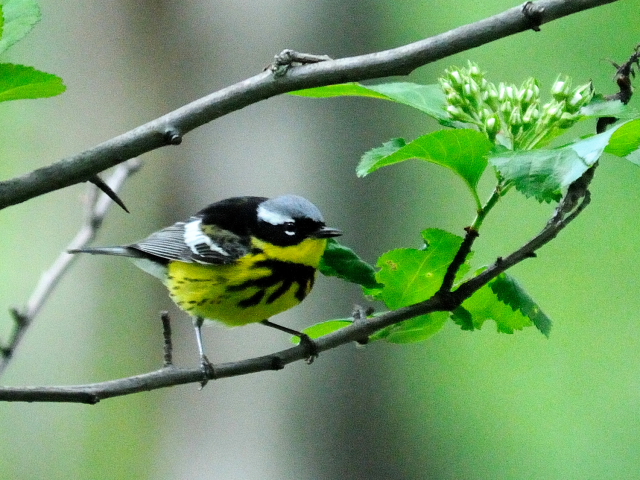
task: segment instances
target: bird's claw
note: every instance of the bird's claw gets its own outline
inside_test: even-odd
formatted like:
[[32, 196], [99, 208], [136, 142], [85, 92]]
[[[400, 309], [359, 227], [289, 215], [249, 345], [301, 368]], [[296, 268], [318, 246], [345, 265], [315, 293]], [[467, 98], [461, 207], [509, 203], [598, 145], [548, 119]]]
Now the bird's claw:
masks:
[[203, 378], [200, 383], [201, 385], [201, 389], [207, 384], [209, 380], [214, 379], [215, 377], [214, 367], [205, 355], [202, 355], [201, 360], [201, 369], [203, 376]]
[[302, 333], [299, 336], [300, 344], [304, 346], [308, 354], [305, 360], [307, 364], [312, 364], [319, 355], [319, 351], [317, 343], [306, 334]]

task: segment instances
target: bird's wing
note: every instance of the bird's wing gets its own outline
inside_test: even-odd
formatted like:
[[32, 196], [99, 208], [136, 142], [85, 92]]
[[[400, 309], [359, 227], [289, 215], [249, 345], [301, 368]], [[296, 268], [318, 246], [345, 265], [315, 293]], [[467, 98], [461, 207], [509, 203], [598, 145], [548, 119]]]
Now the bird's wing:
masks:
[[129, 246], [145, 253], [168, 260], [175, 260], [184, 262], [216, 265], [229, 264], [246, 254], [250, 248], [250, 239], [245, 239], [231, 232], [209, 225], [203, 226], [201, 217], [193, 217], [186, 222], [178, 222], [173, 225], [156, 232], [145, 239]]

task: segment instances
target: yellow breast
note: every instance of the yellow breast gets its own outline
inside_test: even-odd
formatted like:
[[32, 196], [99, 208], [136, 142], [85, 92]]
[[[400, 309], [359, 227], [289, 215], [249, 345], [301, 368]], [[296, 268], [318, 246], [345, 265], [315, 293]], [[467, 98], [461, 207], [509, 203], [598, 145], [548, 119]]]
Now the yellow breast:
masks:
[[178, 306], [192, 315], [222, 322], [230, 326], [238, 326], [267, 319], [300, 303], [310, 291], [314, 283], [317, 267], [326, 246], [326, 239], [307, 239], [295, 246], [277, 247], [254, 239], [252, 252], [227, 265], [207, 265], [174, 261], [169, 263], [165, 282], [171, 297]]

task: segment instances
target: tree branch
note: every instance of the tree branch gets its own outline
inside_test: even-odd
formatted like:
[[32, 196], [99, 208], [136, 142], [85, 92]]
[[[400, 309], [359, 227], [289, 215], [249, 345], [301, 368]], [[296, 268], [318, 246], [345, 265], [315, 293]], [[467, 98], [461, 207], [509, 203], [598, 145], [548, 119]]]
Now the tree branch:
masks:
[[454, 54], [500, 39], [578, 12], [613, 2], [618, 0], [542, 0], [509, 9], [502, 13], [430, 38], [396, 48], [364, 55], [290, 67], [283, 73], [279, 66], [277, 76], [271, 69], [195, 101], [146, 124], [104, 142], [90, 149], [24, 175], [0, 183], [0, 209], [23, 202], [40, 195], [90, 180], [103, 170], [160, 147], [179, 144], [183, 136], [199, 126], [247, 106], [280, 94], [297, 90], [351, 81], [358, 81], [395, 75], [406, 75], [419, 67]]
[[[91, 189], [92, 197], [88, 202], [85, 222], [74, 238], [58, 257], [49, 269], [42, 274], [36, 287], [24, 307], [20, 309], [15, 308], [11, 309], [14, 323], [8, 342], [0, 347], [0, 374], [2, 374], [8, 365], [16, 348], [27, 330], [61, 279], [77, 256], [68, 254], [66, 250], [81, 248], [89, 244], [94, 238], [108, 210], [113, 203], [111, 195], [104, 193], [98, 195], [98, 186]], [[119, 166], [105, 184], [112, 192], [117, 192], [122, 186], [128, 177], [137, 171], [141, 164], [137, 159], [132, 159]]]
[[[528, 258], [535, 256], [533, 253], [551, 240], [583, 211], [590, 201], [587, 193], [581, 204], [567, 217], [555, 222], [548, 223], [540, 233], [522, 247], [505, 258], [497, 261], [481, 274], [464, 282], [455, 290], [451, 292], [442, 290], [426, 301], [385, 313], [376, 317], [365, 319], [359, 317], [350, 325], [337, 331], [314, 340], [318, 353], [352, 342], [362, 343], [363, 339], [383, 328], [417, 316], [438, 311], [453, 311], [474, 293], [502, 272]], [[176, 368], [167, 362], [167, 345], [170, 345], [168, 321], [163, 317], [165, 353], [165, 367], [156, 371], [122, 379], [84, 385], [61, 387], [0, 387], [0, 401], [55, 402], [69, 402], [94, 404], [103, 399], [189, 383], [202, 383], [203, 373], [200, 367], [189, 369]], [[271, 370], [279, 370], [287, 364], [308, 358], [308, 350], [304, 344], [272, 354], [240, 361], [213, 365], [212, 375], [206, 380], [214, 380]]]
[[[350, 325], [337, 331], [314, 340], [318, 353], [352, 342], [362, 343], [362, 339], [383, 328], [417, 316], [438, 311], [451, 311], [459, 306], [476, 291], [504, 271], [527, 258], [531, 258], [533, 253], [551, 240], [574, 219], [581, 213], [588, 203], [587, 195], [582, 204], [564, 220], [547, 225], [536, 237], [504, 259], [500, 259], [481, 274], [463, 283], [453, 292], [441, 291], [428, 300], [367, 319], [359, 318]], [[202, 368], [182, 369], [170, 365], [153, 372], [111, 381], [67, 387], [0, 387], [0, 401], [53, 402], [96, 403], [103, 399], [189, 383], [201, 383], [203, 379]], [[240, 361], [214, 365], [212, 374], [207, 380], [214, 380], [271, 370], [279, 370], [287, 364], [308, 358], [308, 351], [306, 345], [300, 345], [273, 354]], [[165, 360], [167, 340], [167, 325], [163, 318], [165, 345]]]
[[[264, 73], [206, 97], [81, 154], [36, 171], [23, 177], [0, 183], [0, 208], [20, 202], [49, 191], [92, 178], [98, 172], [131, 156], [168, 144], [177, 144], [188, 131], [234, 110], [277, 94], [298, 89], [409, 72], [419, 66], [449, 55], [550, 21], [572, 13], [611, 2], [616, 0], [543, 0], [532, 5], [512, 9], [493, 17], [414, 44], [375, 54], [294, 67], [277, 66], [278, 77]], [[440, 291], [428, 300], [368, 319], [354, 313], [354, 322], [349, 326], [315, 340], [319, 353], [353, 341], [362, 343], [364, 339], [380, 329], [417, 316], [438, 311], [452, 311], [484, 285], [512, 266], [534, 256], [536, 251], [554, 238], [585, 209], [589, 202], [589, 177], [584, 180], [576, 195], [563, 200], [551, 219], [538, 235], [507, 257], [501, 258], [480, 274], [462, 283], [454, 291], [450, 288], [457, 269], [466, 256], [476, 235], [469, 232]], [[202, 383], [203, 375], [202, 368], [182, 369], [171, 365], [171, 342], [168, 318], [163, 317], [165, 363], [163, 368], [153, 372], [111, 381], [66, 387], [0, 387], [0, 401], [22, 401], [96, 403], [102, 399], [188, 383]], [[287, 364], [307, 358], [308, 352], [305, 345], [299, 345], [273, 354], [240, 361], [214, 365], [208, 380], [212, 380], [283, 368]], [[43, 178], [50, 183], [57, 180], [60, 175], [64, 178], [49, 189], [41, 184]]]

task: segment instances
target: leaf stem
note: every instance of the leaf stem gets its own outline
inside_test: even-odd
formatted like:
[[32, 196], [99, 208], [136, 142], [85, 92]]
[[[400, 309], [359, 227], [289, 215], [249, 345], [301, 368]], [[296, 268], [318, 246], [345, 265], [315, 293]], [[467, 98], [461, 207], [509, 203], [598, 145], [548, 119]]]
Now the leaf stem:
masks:
[[481, 226], [488, 214], [491, 210], [497, 203], [500, 198], [504, 193], [499, 183], [495, 188], [492, 194], [489, 198], [485, 205], [478, 209], [477, 215], [472, 224], [470, 228], [474, 230], [479, 231]]
[[500, 182], [495, 188], [491, 196], [488, 200], [486, 204], [478, 209], [476, 218], [471, 226], [465, 228], [466, 234], [454, 258], [448, 267], [438, 293], [449, 293], [453, 287], [456, 275], [471, 251], [472, 246], [479, 234], [479, 230], [484, 220], [490, 211], [497, 203], [503, 193]]

